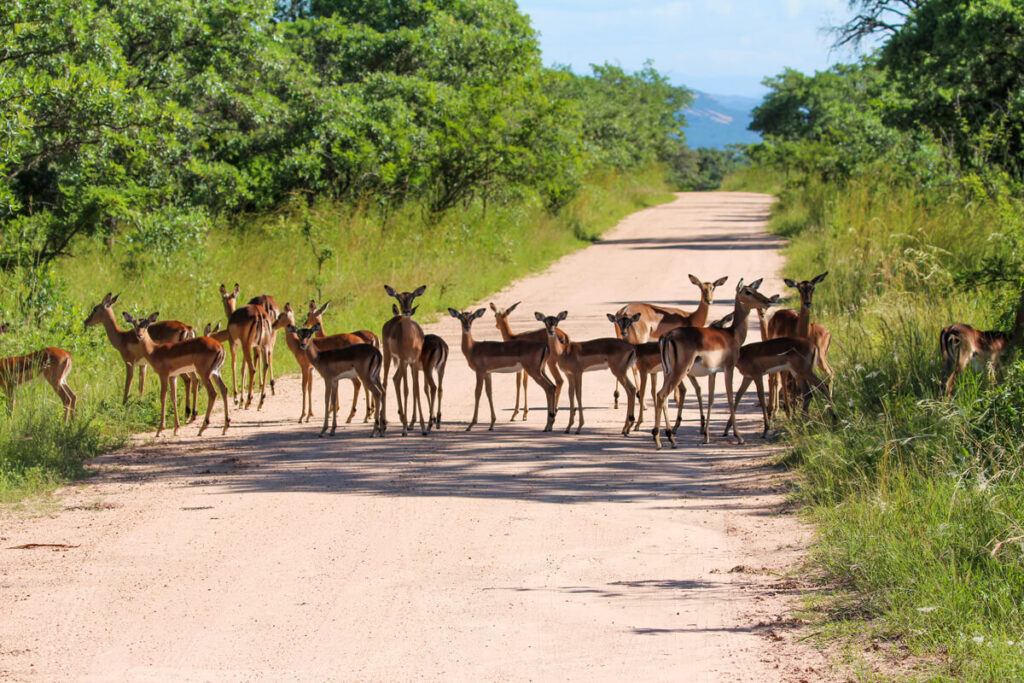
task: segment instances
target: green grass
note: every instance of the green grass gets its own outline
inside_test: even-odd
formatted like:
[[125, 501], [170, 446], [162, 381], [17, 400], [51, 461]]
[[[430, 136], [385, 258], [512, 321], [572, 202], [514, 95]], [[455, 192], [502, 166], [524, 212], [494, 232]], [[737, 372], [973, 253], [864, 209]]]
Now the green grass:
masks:
[[[0, 315], [12, 323], [12, 331], [0, 338], [0, 354], [7, 356], [48, 345], [64, 347], [75, 356], [69, 383], [79, 396], [79, 416], [68, 428], [60, 425], [61, 407], [50, 387], [39, 381], [18, 390], [18, 406], [11, 418], [0, 414], [0, 501], [10, 501], [49, 489], [84, 474], [84, 461], [123, 442], [132, 433], [154, 429], [159, 415], [158, 379], [150, 372], [145, 397], [140, 399], [134, 386], [127, 408], [121, 406], [125, 366], [99, 326], [84, 330], [82, 322], [108, 291], [121, 294], [115, 309], [121, 326], [120, 311], [141, 315], [158, 310], [162, 319], [177, 319], [202, 329], [204, 323], [225, 320], [218, 285], [240, 283], [242, 302], [261, 292], [272, 294], [280, 305], [290, 302], [301, 315], [311, 298], [333, 302], [324, 320], [329, 332], [379, 328], [391, 315], [391, 301], [382, 288], [386, 282], [401, 291], [427, 284], [417, 318], [428, 321], [449, 306], [460, 308], [500, 288], [513, 279], [542, 269], [563, 255], [588, 244], [623, 217], [639, 209], [671, 200], [661, 167], [626, 176], [608, 173], [593, 176], [578, 197], [554, 216], [530, 196], [484, 208], [478, 202], [444, 214], [439, 221], [427, 221], [420, 206], [408, 206], [384, 219], [374, 210], [323, 201], [307, 206], [304, 199], [272, 215], [252, 216], [177, 249], [142, 249], [130, 243], [84, 241], [74, 246], [74, 256], [58, 263], [31, 288], [26, 277], [15, 274], [0, 275]], [[274, 369], [278, 375], [298, 369], [285, 344], [278, 342]], [[317, 255], [326, 256], [319, 270]]]
[[[1024, 226], [1020, 206], [1007, 199], [982, 199], [954, 191], [939, 196], [885, 181], [884, 174], [837, 186], [810, 180], [787, 183], [772, 217], [772, 230], [791, 238], [785, 274], [801, 280], [828, 269], [829, 277], [815, 292], [815, 318], [834, 333], [830, 360], [837, 373], [835, 392], [841, 423], [836, 429], [816, 417], [783, 423], [792, 448], [782, 461], [803, 473], [797, 495], [819, 530], [810, 563], [836, 595], [817, 604], [822, 629], [857, 653], [868, 639], [889, 641], [913, 656], [907, 663], [890, 663], [908, 679], [988, 681], [1024, 678], [1024, 481], [1024, 364], [1008, 368], [1006, 381], [998, 387], [983, 373], [967, 372], [950, 403], [941, 400], [938, 330], [955, 321], [987, 329], [1005, 328], [1019, 293], [1010, 285], [962, 285], [964, 275], [982, 269]], [[854, 669], [870, 679], [870, 663], [854, 661]]]

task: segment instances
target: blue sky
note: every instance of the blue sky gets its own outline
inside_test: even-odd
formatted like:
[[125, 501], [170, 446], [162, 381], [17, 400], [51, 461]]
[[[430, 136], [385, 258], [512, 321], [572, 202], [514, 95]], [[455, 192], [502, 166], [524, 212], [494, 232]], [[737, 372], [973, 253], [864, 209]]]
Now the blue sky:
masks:
[[853, 61], [857, 56], [848, 51], [830, 52], [831, 38], [822, 28], [844, 22], [850, 15], [846, 0], [518, 0], [519, 8], [531, 17], [535, 28], [539, 31], [544, 64], [570, 64], [576, 72], [586, 71], [590, 63], [612, 62], [632, 71], [641, 68], [645, 59], [653, 58], [655, 67], [675, 83], [707, 92], [761, 97], [765, 91], [759, 81], [789, 66], [810, 73], [839, 61]]

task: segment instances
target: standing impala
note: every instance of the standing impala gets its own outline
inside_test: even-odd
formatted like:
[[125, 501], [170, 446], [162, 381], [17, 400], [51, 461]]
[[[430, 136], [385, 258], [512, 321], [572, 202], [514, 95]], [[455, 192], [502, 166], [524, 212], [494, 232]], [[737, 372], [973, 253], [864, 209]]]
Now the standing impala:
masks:
[[[428, 427], [440, 428], [441, 422], [441, 402], [443, 394], [443, 381], [449, 354], [449, 347], [446, 341], [438, 335], [430, 334], [425, 334], [420, 358], [424, 379], [424, 389], [428, 405]], [[404, 380], [402, 393], [403, 411], [408, 403], [408, 382]], [[392, 304], [393, 317], [401, 316], [396, 304]], [[413, 308], [414, 314], [417, 308]]]
[[[392, 358], [398, 364], [393, 380], [400, 418], [403, 425], [403, 436], [407, 435], [409, 425], [414, 424], [418, 414], [422, 434], [427, 435], [429, 431], [423, 420], [419, 394], [419, 374], [424, 334], [422, 329], [412, 318], [413, 311], [412, 302], [424, 293], [426, 286], [421, 286], [412, 292], [399, 293], [386, 284], [384, 290], [398, 301], [400, 315], [389, 320], [384, 324], [381, 337], [384, 369], [383, 381], [385, 399], [387, 390], [387, 376]], [[413, 413], [410, 420], [402, 400], [401, 383], [410, 368], [412, 372], [413, 400]], [[382, 424], [386, 425], [386, 405], [381, 407]]]
[[189, 372], [195, 372], [208, 392], [208, 404], [204, 420], [199, 430], [199, 436], [209, 426], [210, 418], [217, 395], [214, 384], [219, 388], [224, 402], [225, 418], [223, 433], [227, 432], [230, 423], [227, 394], [227, 388], [220, 374], [226, 355], [222, 345], [209, 337], [200, 337], [181, 341], [158, 344], [153, 341], [147, 329], [157, 320], [158, 314], [154, 312], [147, 318], [139, 320], [124, 312], [125, 319], [133, 325], [136, 337], [146, 359], [161, 379], [161, 416], [156, 435], [160, 435], [165, 425], [167, 391], [170, 384], [175, 436], [179, 427], [175, 390], [174, 377]]
[[474, 320], [485, 314], [485, 309], [481, 308], [474, 312], [460, 312], [449, 307], [449, 314], [460, 321], [462, 329], [462, 350], [467, 362], [476, 375], [474, 416], [465, 431], [469, 431], [477, 422], [481, 392], [485, 385], [491, 413], [490, 432], [497, 420], [493, 404], [491, 374], [496, 373], [513, 373], [522, 370], [537, 382], [544, 391], [547, 399], [548, 417], [544, 431], [552, 431], [555, 415], [555, 385], [543, 372], [550, 351], [549, 345], [538, 342], [520, 341], [499, 342], [472, 340], [471, 327]]
[[[317, 308], [315, 300], [310, 300], [308, 313], [305, 322], [305, 327], [311, 328], [319, 323], [320, 327], [316, 335], [319, 347], [324, 348], [323, 340], [329, 338], [335, 339], [338, 348], [344, 344], [366, 343], [371, 345], [375, 348], [380, 348], [380, 341], [376, 334], [369, 330], [358, 330], [351, 333], [341, 333], [333, 335], [327, 335], [324, 331], [323, 321], [322, 317], [330, 305], [329, 301]], [[366, 411], [364, 415], [364, 423], [369, 420], [372, 408], [371, 403], [371, 393], [368, 387], [363, 387], [366, 401]], [[354, 416], [360, 385], [359, 379], [353, 378], [353, 384], [356, 394], [354, 398], [353, 409], [345, 423], [350, 423]]]
[[[271, 326], [270, 334], [265, 346], [265, 352], [262, 357], [265, 365], [264, 370], [264, 377], [269, 369], [269, 382], [271, 389], [271, 394], [275, 395], [275, 385], [273, 365], [273, 354], [276, 344], [277, 330]], [[267, 319], [271, 324], [278, 318], [280, 311], [273, 297], [269, 295], [264, 294], [256, 296], [249, 300], [248, 305], [255, 305], [261, 307], [266, 315]]]
[[[272, 334], [271, 326], [273, 321], [269, 318], [264, 307], [256, 304], [248, 304], [236, 309], [239, 286], [236, 282], [233, 290], [229, 291], [222, 283], [219, 287], [227, 319], [228, 345], [231, 354], [232, 386], [233, 400], [239, 408], [244, 403], [247, 409], [252, 403], [252, 389], [256, 374], [256, 365], [262, 358], [264, 365], [261, 383], [261, 396], [257, 409], [261, 408], [266, 397], [265, 388], [267, 369], [267, 350]], [[235, 348], [241, 346], [243, 361], [249, 373], [249, 384], [247, 400], [243, 400], [237, 389], [235, 370]], [[244, 385], [245, 377], [244, 371], [241, 377]]]
[[[784, 280], [787, 286], [798, 289], [801, 303], [799, 313], [790, 309], [778, 310], [770, 319], [766, 330], [768, 339], [783, 337], [810, 339], [818, 348], [817, 361], [818, 367], [828, 378], [829, 395], [831, 396], [834, 373], [827, 360], [831, 337], [830, 331], [822, 325], [810, 322], [810, 315], [814, 290], [828, 275], [827, 271], [809, 280], [798, 282], [788, 278]], [[788, 414], [790, 394], [796, 389], [788, 386], [789, 374], [772, 373], [769, 378], [769, 400], [767, 409], [770, 416], [778, 409], [780, 389]]]
[[576, 434], [580, 433], [584, 422], [582, 396], [582, 376], [584, 372], [608, 369], [627, 390], [627, 416], [621, 433], [626, 437], [635, 421], [634, 415], [635, 387], [627, 374], [628, 370], [635, 366], [637, 355], [633, 344], [619, 338], [603, 338], [581, 342], [563, 343], [556, 333], [558, 323], [567, 318], [567, 311], [562, 311], [556, 316], [548, 316], [536, 311], [535, 318], [545, 324], [550, 351], [556, 358], [559, 367], [565, 374], [569, 385], [570, 415], [567, 434], [573, 425], [577, 403], [579, 407], [579, 421]]
[[[72, 356], [66, 351], [56, 347], [47, 347], [25, 355], [0, 358], [0, 387], [7, 396], [10, 410], [14, 410], [14, 391], [17, 386], [24, 384], [41, 375], [50, 384], [65, 407], [65, 422], [69, 421], [74, 414], [77, 403], [77, 397], [67, 384], [67, 377], [72, 367]], [[0, 334], [6, 333], [9, 328], [9, 323], [2, 323], [0, 327]]]
[[[123, 397], [123, 404], [127, 403], [135, 368], [139, 368], [138, 388], [140, 396], [143, 394], [146, 371], [145, 357], [133, 331], [119, 329], [112, 308], [120, 296], [108, 293], [101, 302], [95, 305], [84, 323], [85, 329], [101, 323], [112, 346], [117, 350], [125, 364], [126, 374]], [[150, 326], [149, 334], [156, 343], [164, 343], [189, 339], [195, 336], [193, 328], [183, 323], [175, 321], [161, 321]], [[182, 375], [182, 380], [185, 385], [185, 417], [191, 421], [197, 418], [196, 407], [199, 379], [194, 373]]]
[[375, 409], [371, 437], [377, 435], [384, 436], [384, 426], [382, 421], [383, 389], [380, 378], [382, 359], [381, 352], [369, 344], [361, 343], [338, 348], [322, 349], [314, 337], [319, 325], [315, 324], [312, 328], [296, 328], [293, 324], [287, 327], [288, 334], [295, 336], [299, 346], [306, 354], [309, 362], [325, 380], [325, 414], [321, 437], [327, 432], [329, 414], [333, 414], [330, 435], [334, 436], [337, 426], [338, 381], [358, 377], [373, 395]]
[[[659, 341], [665, 379], [656, 397], [655, 425], [652, 434], [657, 448], [661, 449], [660, 424], [663, 415], [666, 423], [666, 435], [672, 445], [676, 446], [673, 432], [667, 428], [668, 418], [665, 406], [667, 396], [691, 370], [697, 360], [711, 373], [720, 372], [724, 374], [730, 418], [734, 419], [736, 406], [733, 397], [733, 372], [739, 356], [739, 351], [746, 338], [750, 310], [759, 306], [768, 306], [773, 302], [756, 290], [763, 280], [759, 279], [748, 285], [741, 279], [737, 286], [733, 324], [725, 330], [689, 327], [677, 328], [666, 335]], [[712, 388], [709, 384], [707, 417], [702, 428], [704, 443], [709, 443], [709, 425], [714, 396]]]
[[[701, 282], [695, 275], [691, 274], [687, 277], [700, 291], [700, 300], [697, 308], [692, 314], [676, 308], [646, 303], [631, 303], [620, 308], [613, 317], [630, 317], [639, 314], [640, 318], [629, 329], [628, 334], [616, 326], [616, 336], [620, 336], [633, 344], [641, 344], [658, 340], [670, 331], [679, 327], [704, 327], [707, 321], [710, 306], [713, 302], [715, 289], [725, 284], [728, 278], [724, 276], [713, 282]], [[618, 385], [614, 395], [614, 406], [618, 409]]]
[[[498, 309], [492, 301], [490, 307], [494, 313], [496, 326], [504, 341], [526, 341], [547, 344], [547, 332], [543, 327], [536, 330], [516, 334], [512, 333], [508, 321], [508, 317], [521, 302], [517, 302], [505, 309]], [[523, 406], [523, 420], [526, 420], [528, 411], [527, 394], [528, 375], [524, 372], [518, 372], [517, 377], [515, 407], [510, 421], [514, 420], [519, 410], [520, 383], [522, 388]], [[549, 356], [547, 366], [555, 382], [555, 404], [557, 405], [562, 387], [563, 380], [553, 356]], [[561, 330], [556, 331], [563, 343], [569, 343], [568, 335]]]

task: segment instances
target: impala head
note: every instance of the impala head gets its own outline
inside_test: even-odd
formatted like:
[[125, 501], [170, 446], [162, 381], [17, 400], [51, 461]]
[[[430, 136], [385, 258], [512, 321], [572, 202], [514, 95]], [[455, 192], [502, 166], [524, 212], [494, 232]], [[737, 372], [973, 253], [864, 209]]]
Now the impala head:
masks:
[[204, 328], [203, 336], [208, 336], [219, 331], [221, 322], [219, 321], [214, 325], [211, 323], [207, 323]]
[[543, 313], [535, 312], [535, 318], [544, 324], [546, 331], [549, 336], [555, 336], [558, 323], [566, 319], [567, 315], [567, 311], [562, 311], [556, 316], [545, 316]]
[[812, 298], [815, 287], [825, 279], [828, 274], [828, 270], [818, 275], [811, 280], [798, 282], [788, 278], [784, 279], [786, 285], [797, 289], [799, 293], [801, 301], [801, 306], [810, 309], [812, 306]]
[[328, 308], [330, 304], [330, 300], [326, 302], [319, 307], [317, 307], [314, 300], [310, 300], [309, 305], [309, 309], [305, 323], [308, 327], [318, 323], [322, 324], [322, 315]]
[[148, 337], [148, 328], [158, 320], [158, 312], [154, 312], [146, 318], [138, 319], [127, 312], [123, 312], [123, 316], [126, 321], [133, 326], [135, 335], [137, 340], [141, 341]]
[[414, 299], [420, 296], [425, 292], [426, 286], [421, 286], [412, 292], [406, 292], [398, 293], [388, 285], [383, 285], [388, 295], [394, 297], [398, 301], [400, 313], [406, 317], [410, 317], [414, 314], [415, 310], [412, 306]]
[[272, 329], [280, 329], [295, 325], [294, 311], [287, 301], [281, 312], [272, 325]]
[[492, 301], [489, 305], [495, 316], [496, 324], [501, 329], [500, 321], [507, 320], [508, 316], [512, 313], [521, 302], [517, 302], [513, 304], [506, 309], [501, 309], [495, 306], [495, 305]]
[[694, 275], [690, 273], [689, 279], [693, 284], [700, 288], [701, 292], [702, 302], [710, 306], [713, 302], [713, 294], [716, 287], [721, 286], [727, 281], [728, 277], [724, 276], [713, 282], [702, 282]]
[[736, 293], [736, 300], [746, 312], [762, 306], [767, 307], [773, 303], [773, 299], [777, 300], [777, 296], [770, 299], [757, 291], [763, 281], [762, 277], [749, 284], [745, 284], [742, 277], [737, 286]]
[[319, 323], [312, 325], [314, 326], [303, 328], [298, 328], [294, 325], [287, 325], [287, 331], [297, 337], [300, 349], [305, 350], [308, 346], [310, 342], [314, 337], [316, 333], [320, 331], [321, 327]]
[[101, 323], [107, 312], [119, 298], [119, 294], [113, 296], [109, 292], [101, 302], [94, 306], [89, 316], [85, 319], [84, 324], [86, 328]]
[[734, 317], [734, 313], [731, 312], [722, 318], [708, 325], [709, 328], [722, 329], [730, 325]]
[[617, 316], [613, 314], [607, 314], [608, 320], [618, 327], [621, 334], [625, 337], [628, 329], [641, 318], [641, 314], [639, 313], [632, 316], [625, 315]]
[[475, 319], [482, 317], [485, 313], [486, 309], [481, 308], [471, 312], [460, 312], [452, 308], [448, 309], [450, 316], [457, 319], [460, 321], [462, 328], [465, 333], [469, 333], [472, 324]]
[[228, 290], [222, 283], [219, 290], [222, 297], [222, 300], [227, 310], [234, 311], [237, 305], [237, 300], [240, 290], [239, 284], [235, 283], [233, 290]]

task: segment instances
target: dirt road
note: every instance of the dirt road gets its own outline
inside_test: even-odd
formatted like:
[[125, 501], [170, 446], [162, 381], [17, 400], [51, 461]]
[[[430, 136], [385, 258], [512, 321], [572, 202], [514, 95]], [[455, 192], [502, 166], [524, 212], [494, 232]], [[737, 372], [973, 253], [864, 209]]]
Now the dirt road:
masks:
[[[619, 436], [624, 410], [611, 410], [613, 379], [607, 372], [587, 373], [584, 383], [587, 424], [581, 437], [562, 434], [569, 411], [560, 411], [554, 434], [543, 434], [543, 394], [532, 386], [530, 421], [509, 424], [514, 384], [508, 374], [494, 380], [499, 422], [493, 433], [462, 431], [472, 412], [472, 380], [459, 349], [459, 323], [447, 317], [427, 330], [442, 334], [452, 347], [444, 396], [445, 429], [430, 436], [397, 437], [394, 405], [387, 439], [369, 439], [366, 424], [346, 425], [333, 440], [318, 439], [319, 423], [298, 426], [299, 382], [286, 378], [263, 412], [238, 412], [228, 437], [217, 436], [218, 414], [207, 437], [195, 439], [195, 428], [96, 461], [100, 476], [61, 492], [57, 507], [37, 516], [7, 512], [0, 520], [0, 679], [105, 681], [476, 680], [817, 680], [828, 671], [818, 653], [797, 645], [786, 616], [799, 590], [781, 572], [798, 561], [809, 534], [785, 509], [777, 474], [763, 465], [767, 451], [758, 437], [742, 448], [722, 439], [699, 447], [694, 409], [688, 410], [677, 450], [654, 451], [649, 432]], [[502, 307], [523, 300], [510, 322], [516, 330], [536, 328], [533, 312], [570, 312], [564, 328], [576, 339], [612, 335], [605, 315], [627, 301], [644, 300], [695, 308], [697, 289], [686, 278], [730, 276], [711, 312], [717, 318], [731, 310], [735, 282], [765, 276], [764, 293], [780, 292], [778, 242], [762, 231], [771, 198], [753, 194], [690, 194], [627, 218], [601, 242], [490, 298]], [[753, 438], [760, 423], [748, 394], [741, 423]], [[499, 338], [490, 311], [473, 326], [479, 338]], [[720, 435], [727, 412], [721, 382], [712, 431]], [[63, 544], [69, 547], [12, 548], [28, 544]], [[319, 378], [315, 393], [317, 416], [322, 409]]]

